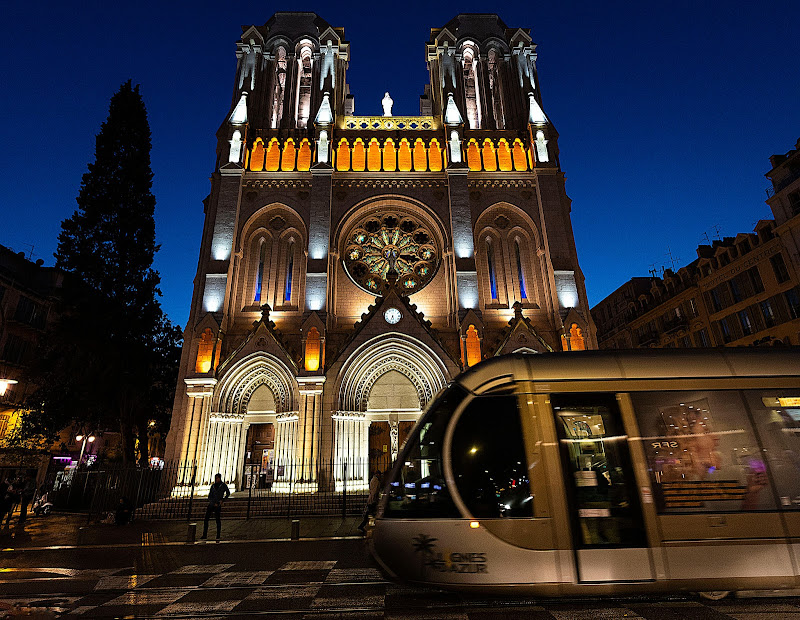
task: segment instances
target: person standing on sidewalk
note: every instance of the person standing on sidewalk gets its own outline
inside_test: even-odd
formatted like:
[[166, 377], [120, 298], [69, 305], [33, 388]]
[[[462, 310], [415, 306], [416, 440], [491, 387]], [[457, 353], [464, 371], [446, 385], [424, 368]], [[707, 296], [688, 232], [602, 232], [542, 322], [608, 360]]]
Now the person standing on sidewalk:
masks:
[[36, 481], [35, 477], [29, 469], [24, 476], [20, 492], [20, 508], [19, 523], [24, 523], [27, 518], [27, 512], [28, 506], [32, 500], [36, 492]]
[[209, 503], [205, 514], [203, 534], [200, 539], [206, 539], [209, 525], [209, 520], [212, 512], [215, 516], [217, 531], [216, 540], [219, 541], [221, 533], [221, 508], [222, 502], [230, 496], [230, 492], [226, 484], [222, 480], [221, 474], [215, 474], [215, 480], [210, 489], [208, 497]]
[[369, 484], [369, 493], [362, 520], [358, 527], [361, 532], [365, 534], [365, 528], [369, 521], [369, 517], [375, 514], [379, 497], [382, 479], [380, 471], [376, 470]]

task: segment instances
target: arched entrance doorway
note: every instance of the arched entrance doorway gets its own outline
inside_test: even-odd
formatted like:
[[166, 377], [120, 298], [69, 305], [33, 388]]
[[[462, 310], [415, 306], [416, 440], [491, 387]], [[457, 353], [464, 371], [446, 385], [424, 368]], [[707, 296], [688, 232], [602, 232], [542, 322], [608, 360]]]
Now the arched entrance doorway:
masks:
[[400, 446], [400, 423], [403, 422], [403, 432], [407, 433], [422, 409], [447, 382], [449, 374], [444, 362], [424, 343], [408, 335], [397, 333], [388, 333], [376, 337], [363, 344], [351, 354], [341, 371], [338, 395], [338, 409], [333, 412], [333, 438], [334, 476], [337, 490], [343, 486], [342, 481], [346, 478], [348, 488], [367, 488], [371, 470], [388, 467]]

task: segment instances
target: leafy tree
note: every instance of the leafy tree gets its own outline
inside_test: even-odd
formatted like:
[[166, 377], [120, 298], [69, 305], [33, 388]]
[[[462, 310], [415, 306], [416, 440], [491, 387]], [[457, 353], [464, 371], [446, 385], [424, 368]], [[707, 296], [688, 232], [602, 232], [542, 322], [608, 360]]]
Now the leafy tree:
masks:
[[148, 462], [147, 441], [149, 428], [166, 428], [177, 378], [180, 332], [164, 314], [158, 299], [160, 276], [151, 266], [156, 252], [152, 174], [150, 163], [151, 136], [145, 106], [137, 86], [133, 87], [129, 79], [111, 99], [109, 114], [96, 138], [95, 159], [83, 176], [76, 212], [62, 223], [55, 263], [69, 274], [63, 293], [61, 321], [46, 336], [33, 373], [40, 375], [39, 387], [28, 402], [30, 410], [19, 430], [18, 442], [48, 437], [73, 422], [88, 428], [120, 430], [125, 463], [137, 456], [143, 466]]

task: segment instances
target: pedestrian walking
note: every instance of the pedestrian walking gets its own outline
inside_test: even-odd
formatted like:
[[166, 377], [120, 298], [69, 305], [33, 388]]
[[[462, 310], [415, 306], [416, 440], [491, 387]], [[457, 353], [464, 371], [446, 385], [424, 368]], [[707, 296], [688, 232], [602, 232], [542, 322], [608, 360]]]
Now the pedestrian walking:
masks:
[[382, 485], [382, 476], [380, 471], [376, 470], [371, 479], [369, 485], [369, 493], [363, 514], [362, 522], [359, 524], [358, 529], [363, 533], [365, 533], [365, 528], [369, 521], [369, 518], [375, 514], [379, 497], [380, 490]]
[[6, 477], [5, 479], [0, 480], [0, 526], [1, 528], [4, 519], [11, 509], [13, 504], [12, 494], [13, 490], [10, 477]]
[[36, 479], [32, 472], [29, 469], [25, 474], [21, 484], [20, 495], [20, 508], [19, 523], [24, 523], [27, 518], [27, 509], [36, 492]]
[[204, 522], [204, 530], [201, 539], [206, 539], [209, 525], [209, 520], [212, 512], [215, 516], [217, 531], [216, 540], [219, 541], [221, 534], [221, 510], [222, 502], [230, 496], [230, 492], [227, 486], [222, 480], [221, 474], [215, 474], [215, 480], [210, 489], [208, 497], [209, 502], [206, 510]]

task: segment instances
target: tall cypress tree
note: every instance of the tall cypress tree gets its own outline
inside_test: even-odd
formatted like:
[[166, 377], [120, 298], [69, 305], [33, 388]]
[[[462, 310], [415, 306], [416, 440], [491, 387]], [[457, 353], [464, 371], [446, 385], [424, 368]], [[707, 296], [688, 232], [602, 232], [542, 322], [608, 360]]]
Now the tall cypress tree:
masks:
[[20, 432], [43, 435], [75, 421], [87, 429], [119, 429], [122, 438], [124, 462], [137, 457], [143, 466], [148, 460], [147, 435], [153, 427], [163, 430], [167, 425], [178, 367], [180, 331], [167, 320], [158, 301], [160, 276], [152, 267], [156, 251], [152, 175], [150, 163], [151, 136], [145, 106], [137, 86], [133, 87], [129, 79], [111, 99], [109, 114], [96, 138], [95, 158], [82, 178], [77, 211], [62, 223], [55, 263], [71, 275], [65, 287], [61, 321], [47, 337], [37, 370], [44, 378], [30, 402], [32, 410]]

